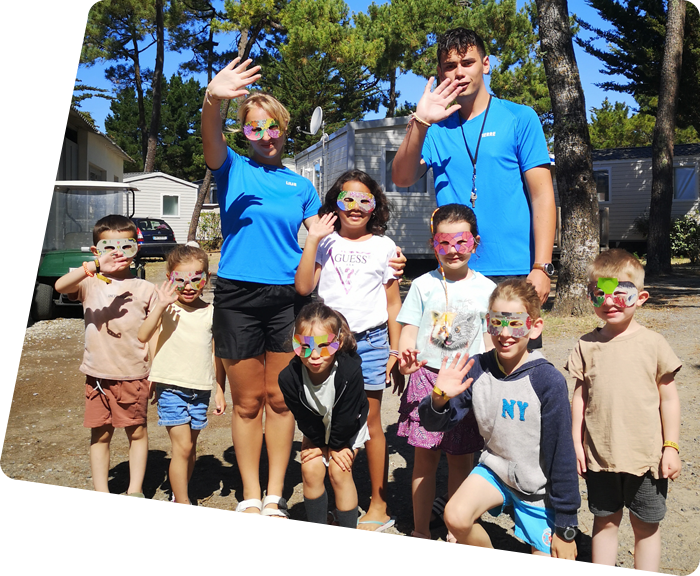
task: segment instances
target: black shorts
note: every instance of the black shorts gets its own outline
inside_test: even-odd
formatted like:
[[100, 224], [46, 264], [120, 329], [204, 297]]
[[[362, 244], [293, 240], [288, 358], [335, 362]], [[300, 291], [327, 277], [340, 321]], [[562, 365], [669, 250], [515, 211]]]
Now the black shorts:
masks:
[[241, 360], [255, 357], [267, 352], [292, 352], [293, 323], [299, 311], [310, 299], [297, 294], [293, 285], [272, 285], [232, 280], [219, 277], [216, 282], [213, 305], [213, 335], [215, 343], [215, 353], [217, 357], [234, 360]]
[[664, 518], [666, 510], [666, 503], [668, 484], [668, 479], [662, 478], [654, 479], [649, 471], [643, 476], [637, 476], [627, 473], [605, 472], [595, 472], [587, 471], [587, 483], [589, 510], [595, 517], [604, 517], [615, 513], [625, 506], [641, 520], [647, 523], [658, 523]]
[[[510, 276], [493, 276], [487, 277], [491, 280], [497, 284], [501, 284], [500, 283], [510, 279], [527, 279], [527, 275], [514, 275]], [[542, 349], [542, 332], [538, 337], [534, 339], [530, 339], [528, 346], [529, 350]]]

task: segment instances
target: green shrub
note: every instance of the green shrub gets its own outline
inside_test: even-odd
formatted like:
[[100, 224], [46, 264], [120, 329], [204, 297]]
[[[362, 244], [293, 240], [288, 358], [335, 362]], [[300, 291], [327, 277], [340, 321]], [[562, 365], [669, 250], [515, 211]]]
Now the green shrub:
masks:
[[220, 214], [216, 212], [211, 212], [207, 211], [200, 214], [197, 232], [197, 241], [203, 249], [209, 251], [216, 250], [220, 248], [223, 240], [221, 230]]
[[[692, 264], [696, 264], [700, 263], [700, 213], [696, 207], [686, 215], [676, 218], [672, 222], [670, 235], [672, 256], [676, 258], [689, 258]], [[649, 224], [649, 214], [648, 210], [636, 217], [633, 223], [633, 229], [645, 238], [648, 238]]]

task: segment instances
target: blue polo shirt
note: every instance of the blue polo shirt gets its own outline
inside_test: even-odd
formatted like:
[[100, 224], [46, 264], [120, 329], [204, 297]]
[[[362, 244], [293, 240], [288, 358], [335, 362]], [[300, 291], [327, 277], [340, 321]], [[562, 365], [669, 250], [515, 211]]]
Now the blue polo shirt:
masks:
[[285, 167], [268, 166], [239, 155], [228, 147], [226, 160], [219, 169], [212, 171], [216, 181], [223, 239], [218, 275], [226, 279], [276, 285], [293, 284], [302, 251], [296, 238], [303, 220], [317, 214], [321, 206], [318, 194], [310, 181]]
[[538, 115], [529, 107], [493, 97], [483, 130], [484, 113], [468, 121], [463, 121], [457, 112], [428, 129], [422, 151], [422, 158], [433, 171], [437, 205], [460, 203], [471, 207], [473, 165], [465, 146], [465, 137], [474, 156], [479, 137], [481, 140], [477, 160], [477, 198], [475, 210], [481, 241], [476, 253], [470, 260], [469, 266], [487, 276], [529, 274], [534, 257], [534, 239], [532, 233], [530, 202], [522, 174], [533, 167], [551, 164], [546, 141]]

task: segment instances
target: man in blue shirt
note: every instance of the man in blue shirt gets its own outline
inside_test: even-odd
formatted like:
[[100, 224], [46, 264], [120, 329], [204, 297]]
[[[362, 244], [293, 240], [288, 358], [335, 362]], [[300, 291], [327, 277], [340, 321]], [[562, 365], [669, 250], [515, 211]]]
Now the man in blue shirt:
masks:
[[438, 86], [431, 92], [433, 77], [429, 79], [404, 139], [393, 162], [392, 179], [397, 186], [409, 187], [432, 167], [438, 206], [453, 202], [471, 205], [476, 214], [482, 242], [470, 266], [498, 282], [504, 276], [526, 276], [535, 287], [543, 304], [549, 296], [552, 252], [556, 223], [556, 211], [547, 145], [539, 119], [532, 108], [496, 98], [488, 93], [483, 76], [489, 73], [490, 64], [482, 39], [473, 31], [458, 27], [438, 37]]

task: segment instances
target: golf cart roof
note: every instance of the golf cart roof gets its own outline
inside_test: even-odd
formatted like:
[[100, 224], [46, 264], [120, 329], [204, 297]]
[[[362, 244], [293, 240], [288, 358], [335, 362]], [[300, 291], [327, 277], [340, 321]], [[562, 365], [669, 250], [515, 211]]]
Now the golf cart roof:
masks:
[[95, 194], [128, 191], [139, 191], [138, 187], [128, 183], [120, 182], [92, 181], [82, 180], [80, 181], [56, 181], [54, 190], [65, 193], [82, 193], [89, 192]]

